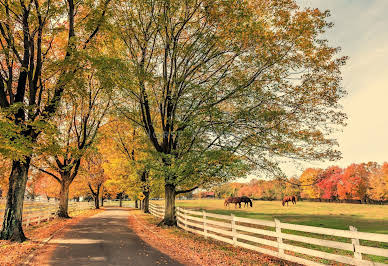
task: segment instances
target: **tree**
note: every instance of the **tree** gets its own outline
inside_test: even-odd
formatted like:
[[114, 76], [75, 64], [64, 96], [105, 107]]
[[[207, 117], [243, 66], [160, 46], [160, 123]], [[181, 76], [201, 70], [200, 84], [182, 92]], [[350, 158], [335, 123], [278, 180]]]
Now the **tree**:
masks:
[[371, 173], [376, 171], [377, 167], [377, 163], [373, 162], [368, 162], [370, 163], [352, 164], [345, 169], [341, 179], [339, 181], [337, 187], [338, 195], [340, 199], [356, 199], [364, 201], [366, 200], [367, 196], [368, 180]]
[[338, 198], [338, 194], [337, 189], [338, 183], [342, 178], [343, 173], [343, 169], [337, 166], [331, 166], [323, 171], [321, 175], [321, 181], [316, 184], [316, 185], [320, 190], [320, 197], [324, 199], [336, 199]]
[[338, 102], [346, 94], [341, 85], [340, 68], [347, 59], [335, 57], [340, 48], [329, 47], [326, 41], [320, 39], [320, 34], [333, 25], [325, 21], [330, 13], [312, 9], [300, 10], [294, 1], [256, 1], [218, 0], [207, 1], [189, 0], [184, 2], [176, 0], [162, 1], [128, 0], [118, 1], [114, 8], [115, 24], [113, 28], [122, 42], [117, 51], [130, 75], [120, 83], [123, 91], [120, 95], [119, 109], [131, 120], [145, 131], [153, 148], [156, 165], [154, 169], [164, 181], [165, 191], [165, 214], [163, 223], [169, 225], [175, 224], [174, 208], [176, 195], [194, 190], [198, 187], [223, 182], [232, 178], [245, 175], [248, 165], [276, 175], [283, 175], [278, 165], [279, 158], [290, 158], [298, 160], [318, 160], [339, 158], [339, 153], [333, 149], [336, 141], [328, 137], [336, 125], [344, 125], [345, 117]]
[[0, 8], [0, 62], [1, 66], [0, 75], [0, 138], [1, 142], [0, 152], [12, 160], [12, 168], [9, 178], [9, 187], [7, 197], [6, 209], [0, 239], [23, 242], [26, 238], [22, 229], [22, 212], [28, 172], [33, 154], [37, 147], [36, 142], [45, 128], [49, 127], [49, 120], [56, 112], [63, 93], [67, 89], [72, 77], [80, 68], [77, 61], [81, 51], [85, 51], [98, 32], [104, 17], [109, 0], [105, 0], [92, 5], [85, 3], [77, 5], [71, 0], [53, 2], [49, 0], [34, 1], [0, 1]]
[[[80, 78], [79, 82], [82, 82], [76, 94], [71, 94], [68, 98], [64, 98], [57, 116], [56, 126], [58, 130], [56, 141], [56, 146], [52, 151], [45, 154], [44, 164], [37, 169], [53, 177], [61, 185], [58, 215], [60, 217], [69, 218], [68, 211], [69, 187], [76, 177], [79, 171], [82, 159], [95, 141], [99, 129], [102, 124], [110, 106], [110, 94], [108, 93], [111, 88], [104, 75], [102, 78], [94, 68], [89, 71], [84, 70], [85, 81]], [[55, 174], [56, 171], [59, 175]]]
[[374, 172], [370, 175], [369, 180], [369, 188], [367, 194], [371, 199], [382, 201], [383, 200], [387, 200], [388, 198], [388, 163], [386, 162]]
[[[139, 195], [138, 190], [140, 189], [145, 198], [142, 201], [142, 207], [145, 213], [149, 213], [150, 180], [149, 162], [151, 159], [147, 151], [147, 143], [144, 139], [142, 132], [131, 125], [131, 121], [127, 121], [124, 117], [117, 115], [114, 121], [110, 121], [103, 130], [103, 137], [99, 147], [108, 158], [112, 158], [113, 160], [125, 160], [126, 163], [125, 168], [127, 169], [122, 177], [128, 177], [128, 183], [130, 183], [137, 187], [134, 188], [135, 194], [131, 193], [136, 197]], [[121, 167], [124, 165], [115, 165]], [[112, 177], [113, 181], [116, 177]], [[111, 180], [111, 184], [115, 183]]]
[[95, 208], [100, 209], [99, 202], [102, 192], [102, 187], [107, 179], [107, 177], [104, 172], [103, 165], [104, 162], [101, 154], [96, 152], [86, 157], [84, 169], [85, 171], [83, 174], [91, 193], [95, 203]]
[[322, 170], [317, 168], [307, 168], [302, 174], [299, 179], [301, 186], [301, 197], [304, 198], [312, 198], [317, 199], [315, 198], [320, 198], [320, 191], [316, 185], [316, 183], [317, 183], [322, 180]]

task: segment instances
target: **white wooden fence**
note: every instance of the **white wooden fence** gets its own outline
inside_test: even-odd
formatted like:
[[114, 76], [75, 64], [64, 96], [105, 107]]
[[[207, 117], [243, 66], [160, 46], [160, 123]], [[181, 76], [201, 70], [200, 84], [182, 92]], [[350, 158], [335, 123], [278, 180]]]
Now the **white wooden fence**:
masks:
[[[234, 216], [232, 213], [230, 216], [216, 214], [203, 211], [196, 211], [177, 207], [176, 216], [179, 227], [187, 231], [234, 245], [256, 251], [290, 261], [306, 265], [326, 265], [319, 263], [320, 259], [354, 265], [388, 265], [383, 263], [373, 262], [365, 259], [361, 254], [367, 254], [385, 257], [388, 262], [388, 249], [368, 246], [360, 244], [360, 240], [366, 240], [380, 243], [388, 243], [388, 235], [362, 232], [358, 232], [356, 228], [350, 225], [349, 230], [342, 230], [284, 223], [276, 219], [272, 221], [246, 218]], [[150, 203], [150, 213], [156, 216], [162, 218], [164, 213], [164, 206]], [[343, 239], [344, 242], [318, 238], [327, 236], [332, 236]], [[324, 251], [316, 250], [318, 246], [324, 247]], [[295, 253], [303, 254], [303, 258], [300, 256], [295, 256]], [[298, 235], [298, 233], [304, 232], [304, 236]], [[311, 248], [313, 244], [316, 249]], [[309, 233], [307, 237], [305, 233]]]
[[[29, 201], [25, 201], [25, 205], [23, 209], [23, 226], [27, 227], [33, 224], [39, 224], [44, 221], [48, 221], [54, 218], [58, 209], [58, 203], [56, 202], [45, 203], [39, 202]], [[84, 210], [93, 208], [93, 202], [69, 202], [68, 210], [69, 214], [73, 215], [78, 213]], [[4, 213], [4, 209], [0, 208], [0, 228], [3, 221]]]

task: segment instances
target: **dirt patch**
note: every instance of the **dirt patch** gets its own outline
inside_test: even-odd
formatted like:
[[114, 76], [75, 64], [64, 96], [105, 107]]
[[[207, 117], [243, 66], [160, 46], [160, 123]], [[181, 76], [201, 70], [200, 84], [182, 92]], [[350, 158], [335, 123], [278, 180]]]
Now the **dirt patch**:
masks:
[[225, 243], [209, 239], [205, 239], [202, 237], [182, 230], [178, 228], [158, 227], [157, 224], [159, 220], [149, 215], [142, 214], [140, 211], [134, 211], [129, 217], [129, 225], [132, 230], [142, 238], [145, 242], [183, 264], [188, 265], [299, 265], [256, 252], [226, 244]]
[[50, 246], [48, 249], [45, 245], [46, 240], [50, 238], [54, 234], [62, 234], [72, 225], [77, 223], [85, 218], [94, 215], [101, 210], [88, 210], [71, 219], [65, 219], [57, 218], [49, 222], [44, 222], [39, 225], [30, 227], [24, 230], [24, 232], [28, 240], [22, 243], [16, 243], [8, 241], [0, 240], [0, 265], [22, 265], [29, 261], [33, 255], [34, 256], [31, 263], [33, 265], [44, 265], [41, 262], [55, 248]]

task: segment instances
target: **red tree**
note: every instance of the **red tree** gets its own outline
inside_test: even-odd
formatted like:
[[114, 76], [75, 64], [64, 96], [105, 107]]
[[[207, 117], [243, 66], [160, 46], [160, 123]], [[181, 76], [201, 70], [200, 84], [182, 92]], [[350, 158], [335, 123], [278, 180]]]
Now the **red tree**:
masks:
[[322, 199], [334, 199], [338, 198], [337, 186], [339, 181], [344, 177], [342, 177], [343, 173], [343, 169], [337, 166], [332, 166], [323, 171], [321, 175], [322, 179], [322, 181], [318, 182], [317, 185], [321, 192], [320, 193]]
[[368, 179], [371, 173], [376, 171], [377, 167], [377, 163], [369, 162], [370, 163], [354, 164], [350, 165], [345, 169], [344, 173], [340, 179], [337, 186], [338, 195], [340, 199], [354, 199], [365, 200], [367, 196], [368, 183]]

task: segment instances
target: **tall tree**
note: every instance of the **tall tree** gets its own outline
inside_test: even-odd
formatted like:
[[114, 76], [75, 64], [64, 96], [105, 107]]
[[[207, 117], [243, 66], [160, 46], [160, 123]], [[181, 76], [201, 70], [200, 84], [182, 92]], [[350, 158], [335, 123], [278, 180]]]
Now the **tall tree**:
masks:
[[[13, 150], [6, 149], [11, 146], [6, 144], [3, 152], [13, 160], [8, 189], [6, 209], [0, 238], [5, 240], [22, 241], [26, 240], [22, 227], [22, 216], [23, 202], [29, 168], [37, 139], [49, 120], [57, 110], [61, 97], [73, 75], [79, 68], [77, 61], [78, 56], [77, 52], [83, 51], [97, 34], [105, 16], [107, 6], [110, 0], [102, 0], [92, 5], [88, 1], [78, 4], [71, 0], [62, 1], [38, 0], [31, 1], [0, 1], [0, 15], [2, 19], [0, 23], [0, 93], [1, 123], [5, 121], [8, 128], [13, 129], [7, 132], [0, 130], [0, 139], [5, 139], [12, 144]], [[13, 144], [22, 144], [17, 147]]]
[[58, 130], [56, 141], [56, 147], [44, 155], [45, 159], [43, 164], [38, 169], [54, 178], [61, 185], [58, 217], [69, 218], [68, 211], [69, 188], [79, 172], [81, 161], [96, 139], [97, 134], [100, 127], [103, 123], [110, 106], [110, 84], [102, 80], [106, 76], [98, 77], [98, 72], [94, 70], [88, 71], [83, 70], [85, 77], [84, 83], [79, 83], [77, 94], [73, 93], [64, 98], [57, 115], [56, 126]]
[[115, 28], [124, 48], [117, 52], [123, 59], [128, 69], [132, 70], [127, 82], [122, 82], [123, 92], [120, 99], [122, 109], [130, 109], [126, 114], [132, 121], [143, 128], [152, 144], [159, 164], [156, 168], [164, 180], [166, 209], [163, 223], [171, 225], [176, 223], [174, 216], [175, 196], [210, 183], [215, 183], [244, 174], [242, 162], [252, 164], [262, 170], [281, 175], [278, 165], [279, 158], [289, 158], [297, 160], [318, 160], [339, 158], [339, 153], [332, 148], [337, 142], [328, 137], [334, 126], [343, 125], [345, 117], [338, 102], [346, 94], [341, 85], [340, 67], [347, 61], [345, 57], [335, 57], [340, 48], [329, 47], [326, 41], [320, 39], [320, 34], [333, 25], [325, 20], [330, 14], [314, 9], [301, 10], [293, 0], [280, 1], [196, 0], [181, 1], [175, 0], [128, 0], [118, 2], [115, 6]]

